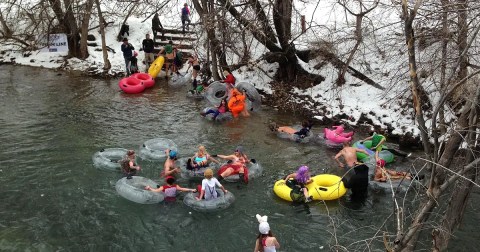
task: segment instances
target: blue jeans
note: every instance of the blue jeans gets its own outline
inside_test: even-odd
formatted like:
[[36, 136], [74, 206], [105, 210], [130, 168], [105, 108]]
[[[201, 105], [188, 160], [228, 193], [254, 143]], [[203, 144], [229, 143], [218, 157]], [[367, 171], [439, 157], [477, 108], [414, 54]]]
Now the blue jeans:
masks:
[[125, 63], [127, 76], [130, 76], [131, 73], [130, 70], [131, 59], [129, 58], [123, 58], [125, 59]]
[[206, 114], [214, 114], [213, 116], [214, 120], [220, 113], [218, 109], [216, 110], [210, 109], [204, 114], [208, 115]]

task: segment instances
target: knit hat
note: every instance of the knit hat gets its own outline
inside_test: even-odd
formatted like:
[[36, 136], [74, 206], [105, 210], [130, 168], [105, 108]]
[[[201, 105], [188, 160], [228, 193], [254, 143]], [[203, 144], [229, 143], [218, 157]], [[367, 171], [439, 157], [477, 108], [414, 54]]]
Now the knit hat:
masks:
[[261, 216], [258, 214], [257, 213], [256, 217], [259, 223], [259, 232], [262, 234], [268, 234], [270, 230], [270, 227], [267, 221], [268, 220], [268, 216]]

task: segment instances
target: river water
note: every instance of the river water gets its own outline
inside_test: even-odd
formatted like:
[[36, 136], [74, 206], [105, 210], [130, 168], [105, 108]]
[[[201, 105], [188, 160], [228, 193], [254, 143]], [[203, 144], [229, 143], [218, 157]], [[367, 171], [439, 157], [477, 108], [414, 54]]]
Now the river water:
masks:
[[[279, 138], [267, 130], [268, 119], [283, 123], [298, 123], [302, 118], [280, 113], [268, 107], [246, 119], [220, 124], [212, 123], [199, 116], [199, 111], [206, 106], [205, 102], [190, 100], [185, 97], [186, 87], [178, 89], [167, 86], [161, 79], [154, 88], [139, 95], [126, 95], [119, 91], [116, 80], [93, 79], [73, 73], [59, 72], [37, 68], [14, 66], [0, 66], [0, 161], [0, 251], [252, 251], [259, 226], [254, 214], [268, 215], [270, 225], [282, 246], [281, 251], [327, 251], [337, 242], [348, 250], [354, 251], [368, 247], [373, 250], [382, 251], [382, 230], [387, 230], [393, 234], [395, 230], [391, 222], [384, 226], [385, 218], [390, 217], [392, 206], [389, 194], [371, 193], [364, 204], [353, 204], [347, 197], [331, 202], [314, 202], [307, 205], [293, 205], [276, 197], [272, 190], [274, 182], [303, 163], [309, 165], [313, 174], [326, 172], [340, 175], [345, 172], [337, 168], [332, 158], [336, 152], [321, 145], [299, 144]], [[118, 147], [138, 150], [143, 141], [157, 137], [169, 138], [177, 144], [180, 157], [191, 156], [199, 144], [205, 144], [211, 154], [231, 154], [237, 145], [242, 145], [249, 156], [256, 159], [264, 168], [264, 175], [246, 186], [224, 182], [225, 187], [236, 196], [236, 202], [228, 209], [212, 213], [195, 212], [181, 202], [149, 205], [136, 204], [121, 197], [115, 192], [115, 184], [121, 174], [94, 169], [91, 156], [101, 148]], [[452, 244], [452, 251], [475, 251], [480, 243], [470, 234], [480, 219], [476, 207], [469, 207], [465, 222]], [[163, 163], [138, 160], [142, 170], [140, 175], [162, 183], [159, 176]], [[193, 186], [192, 182], [180, 180], [179, 185]], [[408, 161], [397, 165], [410, 166]], [[473, 198], [480, 198], [477, 192]]]

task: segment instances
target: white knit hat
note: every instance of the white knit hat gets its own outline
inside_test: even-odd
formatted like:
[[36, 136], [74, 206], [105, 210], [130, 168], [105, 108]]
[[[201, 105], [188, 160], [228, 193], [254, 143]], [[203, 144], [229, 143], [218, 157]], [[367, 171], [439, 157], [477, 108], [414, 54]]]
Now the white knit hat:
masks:
[[270, 227], [267, 221], [268, 220], [268, 216], [261, 216], [258, 214], [257, 213], [256, 217], [259, 223], [259, 232], [262, 234], [268, 234], [270, 230]]

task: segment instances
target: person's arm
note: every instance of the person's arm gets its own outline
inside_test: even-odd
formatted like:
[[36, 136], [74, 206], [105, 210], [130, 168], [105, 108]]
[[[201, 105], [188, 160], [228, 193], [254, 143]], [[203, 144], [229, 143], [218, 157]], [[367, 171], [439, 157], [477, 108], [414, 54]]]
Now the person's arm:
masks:
[[235, 156], [233, 155], [215, 155], [219, 157], [219, 158], [231, 160], [235, 159]]
[[288, 175], [283, 179], [286, 181], [287, 181], [291, 178], [295, 178], [296, 177], [296, 173], [292, 173]]
[[370, 155], [366, 150], [359, 148], [355, 148], [356, 152], [361, 152], [367, 154], [369, 157]]
[[220, 162], [212, 157], [211, 155], [208, 155], [208, 160], [210, 160], [217, 164], [220, 164]]
[[131, 50], [135, 50], [132, 44], [129, 43], [128, 46], [129, 49]]
[[203, 190], [205, 189], [202, 189], [199, 196], [195, 198], [198, 200], [202, 200], [204, 196], [205, 191]]
[[193, 189], [180, 187], [178, 184], [176, 187], [177, 190], [184, 192], [194, 192], [197, 190]]
[[280, 245], [276, 238], [277, 237], [273, 237], [273, 242], [276, 249], [279, 249], [280, 247]]
[[162, 55], [164, 51], [164, 48], [163, 48], [158, 52], [157, 57]]
[[260, 245], [259, 238], [256, 239], [256, 240], [254, 252], [259, 252], [260, 250]]
[[311, 178], [310, 179], [306, 181], [305, 185], [308, 184], [312, 183], [313, 181]]
[[162, 186], [159, 188], [157, 188], [155, 189], [149, 186], [147, 186], [146, 185], [145, 190], [148, 190], [154, 192], [159, 192], [163, 191], [163, 186]]
[[220, 185], [221, 190], [226, 194], [227, 193], [229, 192], [223, 187], [225, 186], [221, 185]]
[[376, 145], [378, 146], [372, 146], [372, 148], [376, 147], [375, 148], [379, 146], [382, 146], [383, 144], [386, 140], [386, 139], [384, 136], [381, 141]]
[[340, 167], [343, 168], [344, 168], [344, 164], [338, 159], [343, 155], [341, 150], [340, 152], [338, 152], [334, 158], [335, 158], [335, 160]]
[[370, 140], [374, 137], [372, 136], [370, 136], [368, 137], [361, 141], [362, 142], [366, 142], [364, 141]]
[[140, 166], [135, 166], [133, 162], [134, 161], [129, 161], [129, 165], [130, 169], [140, 170]]

